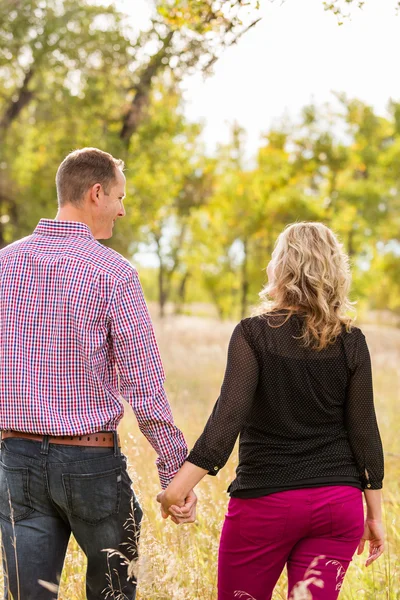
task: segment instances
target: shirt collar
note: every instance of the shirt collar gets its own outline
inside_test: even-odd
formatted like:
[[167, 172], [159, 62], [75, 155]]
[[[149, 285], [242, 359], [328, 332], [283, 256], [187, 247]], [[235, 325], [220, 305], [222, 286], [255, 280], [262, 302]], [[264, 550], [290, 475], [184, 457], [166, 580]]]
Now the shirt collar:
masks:
[[91, 239], [95, 239], [89, 227], [85, 224], [81, 222], [46, 219], [41, 219], [33, 233], [36, 234], [52, 237], [57, 237], [80, 236]]

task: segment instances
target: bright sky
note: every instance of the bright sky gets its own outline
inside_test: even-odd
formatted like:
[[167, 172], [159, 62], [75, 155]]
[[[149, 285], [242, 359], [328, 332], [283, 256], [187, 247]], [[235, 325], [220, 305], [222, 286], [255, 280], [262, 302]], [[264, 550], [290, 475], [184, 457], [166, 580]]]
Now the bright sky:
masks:
[[[335, 15], [324, 11], [321, 0], [276, 0], [272, 3], [268, 0], [261, 0], [260, 15], [263, 21], [243, 36], [237, 45], [227, 49], [215, 66], [213, 75], [205, 80], [199, 76], [187, 78], [183, 83], [187, 117], [205, 123], [204, 138], [208, 149], [212, 151], [218, 142], [226, 142], [229, 138], [230, 126], [235, 120], [248, 132], [248, 150], [253, 153], [258, 146], [260, 135], [285, 114], [296, 117], [303, 106], [313, 100], [320, 103], [330, 100], [332, 91], [344, 92], [351, 97], [356, 97], [373, 105], [380, 113], [384, 114], [389, 98], [400, 100], [399, 58], [400, 54], [400, 16], [396, 16], [394, 0], [367, 0], [363, 10], [354, 10], [352, 19], [339, 27]], [[116, 0], [117, 5], [125, 12], [131, 14], [136, 26], [145, 26], [150, 11], [147, 0]]]

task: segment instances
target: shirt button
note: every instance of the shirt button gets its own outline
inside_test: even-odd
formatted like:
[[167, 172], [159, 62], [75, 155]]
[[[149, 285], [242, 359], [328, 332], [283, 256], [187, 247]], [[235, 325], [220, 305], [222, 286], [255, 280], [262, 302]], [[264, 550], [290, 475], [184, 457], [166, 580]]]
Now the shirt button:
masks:
[[371, 484], [367, 484], [367, 488], [371, 488]]
[[214, 469], [214, 471], [218, 471], [219, 467], [217, 466], [215, 466]]

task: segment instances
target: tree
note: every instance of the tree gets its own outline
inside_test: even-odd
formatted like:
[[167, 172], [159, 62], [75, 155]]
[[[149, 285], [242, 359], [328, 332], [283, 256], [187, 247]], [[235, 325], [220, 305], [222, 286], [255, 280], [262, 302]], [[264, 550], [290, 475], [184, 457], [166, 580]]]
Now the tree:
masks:
[[[287, 136], [284, 131], [271, 130], [265, 137], [265, 142], [258, 154], [257, 167], [250, 169], [245, 166], [243, 145], [244, 133], [237, 125], [233, 127], [231, 144], [221, 148], [217, 161], [215, 190], [202, 216], [202, 229], [197, 231], [199, 244], [199, 235], [208, 241], [209, 248], [203, 250], [203, 273], [206, 285], [220, 315], [232, 314], [232, 310], [239, 305], [239, 313], [242, 318], [247, 314], [249, 298], [255, 303], [264, 279], [263, 268], [267, 262], [277, 236], [285, 225], [294, 220], [316, 218], [320, 214], [318, 202], [306, 196], [296, 173], [286, 146]], [[231, 286], [230, 297], [226, 298], [226, 290]]]
[[[142, 122], [147, 118], [153, 90], [164, 81], [170, 84], [196, 68], [208, 72], [224, 47], [236, 42], [257, 20], [246, 21], [249, 5], [240, 1], [225, 2], [197, 1], [186, 2], [159, 0], [150, 30], [135, 37], [124, 21], [124, 16], [113, 7], [95, 4], [88, 0], [78, 3], [73, 0], [50, 2], [39, 0], [0, 0], [0, 143], [0, 247], [30, 231], [39, 212], [45, 215], [54, 209], [54, 173], [58, 164], [68, 151], [82, 145], [102, 146], [129, 160], [128, 143]], [[119, 250], [132, 250], [135, 242], [125, 224], [112, 242]], [[22, 202], [23, 196], [31, 197], [32, 191], [40, 192], [33, 205]], [[46, 167], [51, 173], [51, 180], [47, 176]], [[48, 190], [44, 192], [44, 184], [49, 184]]]
[[122, 15], [111, 6], [94, 5], [87, 0], [78, 3], [73, 0], [61, 0], [51, 3], [38, 0], [14, 0], [10, 11], [10, 1], [1, 0], [0, 9], [0, 80], [2, 84], [2, 93], [0, 121], [0, 134], [3, 138], [21, 111], [35, 99], [40, 102], [42, 91], [50, 86], [55, 92], [64, 88], [79, 93], [82, 81], [93, 74], [94, 70], [101, 71], [122, 65], [126, 65], [130, 57], [130, 44], [128, 39], [122, 32]]
[[162, 75], [169, 74], [175, 81], [179, 81], [183, 76], [199, 70], [206, 74], [210, 72], [213, 65], [220, 55], [223, 49], [236, 43], [242, 35], [257, 24], [260, 18], [253, 18], [253, 14], [258, 5], [257, 1], [229, 0], [157, 0], [155, 4], [156, 12], [149, 31], [141, 33], [136, 43], [136, 48], [142, 48], [141, 57], [146, 56], [147, 49], [156, 47], [156, 51], [149, 55], [147, 59], [137, 60], [133, 69], [130, 105], [124, 116], [120, 136], [127, 146], [143, 118], [148, 107], [154, 82]]
[[206, 202], [211, 184], [210, 162], [199, 151], [197, 138], [200, 132], [199, 125], [187, 123], [180, 108], [180, 98], [174, 89], [158, 88], [151, 100], [147, 116], [132, 138], [131, 149], [130, 170], [127, 174], [129, 194], [127, 204], [128, 213], [131, 204], [136, 206], [141, 221], [140, 230], [142, 242], [156, 253], [159, 262], [158, 281], [160, 315], [164, 316], [166, 303], [171, 296], [173, 279], [179, 272], [182, 278], [183, 294], [185, 286], [183, 279], [189, 275], [183, 263], [183, 255], [190, 233], [190, 224], [193, 213]]
[[109, 68], [118, 76], [129, 61], [130, 44], [121, 27], [122, 17], [114, 8], [91, 4], [88, 0], [77, 4], [74, 0], [62, 0], [50, 3], [37, 0], [15, 0], [11, 2], [1, 0], [0, 7], [0, 165], [0, 247], [29, 232], [37, 221], [38, 213], [54, 212], [54, 180], [55, 168], [66, 153], [89, 139], [93, 141], [105, 138], [102, 130], [108, 129], [109, 97], [115, 98], [115, 93], [105, 93]]

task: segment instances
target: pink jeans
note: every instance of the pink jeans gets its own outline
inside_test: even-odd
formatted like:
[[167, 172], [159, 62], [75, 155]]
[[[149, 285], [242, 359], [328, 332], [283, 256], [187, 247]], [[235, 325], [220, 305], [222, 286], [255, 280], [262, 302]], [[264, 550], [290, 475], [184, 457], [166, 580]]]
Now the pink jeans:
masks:
[[218, 600], [270, 600], [275, 585], [285, 565], [288, 573], [288, 598], [295, 600], [334, 600], [338, 597], [346, 571], [363, 533], [364, 524], [362, 492], [356, 488], [347, 486], [329, 486], [285, 491], [254, 499], [231, 498], [221, 535], [218, 568]]

